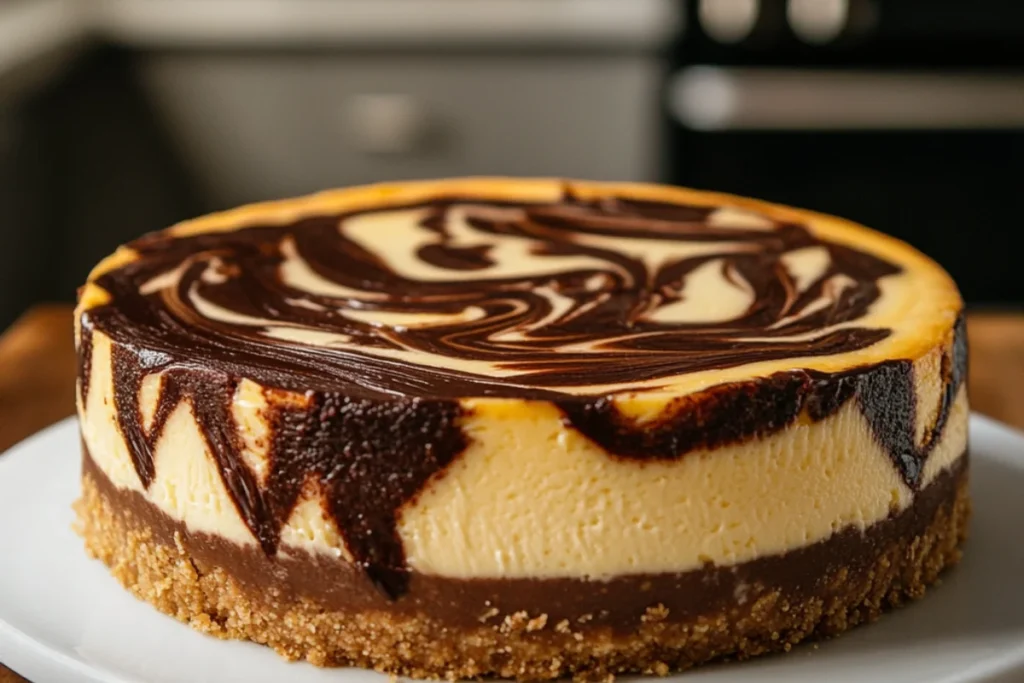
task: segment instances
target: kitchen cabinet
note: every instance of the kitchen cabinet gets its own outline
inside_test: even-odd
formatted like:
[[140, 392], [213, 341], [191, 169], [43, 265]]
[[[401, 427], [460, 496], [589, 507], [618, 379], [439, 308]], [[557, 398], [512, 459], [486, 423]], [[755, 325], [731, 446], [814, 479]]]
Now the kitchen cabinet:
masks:
[[139, 55], [138, 72], [184, 161], [214, 205], [223, 206], [265, 198], [298, 194], [333, 186], [399, 179], [475, 175], [550, 175], [610, 179], [654, 180], [659, 174], [660, 131], [658, 90], [662, 74], [660, 63], [651, 56], [630, 54], [266, 54], [177, 54]]

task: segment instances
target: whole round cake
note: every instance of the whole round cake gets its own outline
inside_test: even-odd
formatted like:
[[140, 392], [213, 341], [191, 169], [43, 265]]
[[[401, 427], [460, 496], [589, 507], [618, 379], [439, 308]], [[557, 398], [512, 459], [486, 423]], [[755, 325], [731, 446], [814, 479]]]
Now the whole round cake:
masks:
[[968, 519], [966, 343], [961, 297], [946, 272], [901, 241], [833, 217], [736, 197], [662, 186], [497, 178], [406, 183], [353, 188], [218, 213], [141, 237], [99, 263], [80, 292], [76, 318], [84, 491], [76, 510], [87, 548], [135, 595], [206, 633], [268, 644], [284, 656], [324, 665], [357, 665], [415, 677], [593, 677], [625, 672], [663, 673], [711, 660], [786, 650], [802, 639], [837, 634], [923, 592], [958, 556]]

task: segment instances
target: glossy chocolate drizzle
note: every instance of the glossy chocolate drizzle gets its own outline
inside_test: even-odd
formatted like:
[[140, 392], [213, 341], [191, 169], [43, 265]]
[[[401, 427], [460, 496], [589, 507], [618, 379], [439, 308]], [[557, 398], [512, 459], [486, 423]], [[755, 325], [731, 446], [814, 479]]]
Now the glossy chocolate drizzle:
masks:
[[[662, 459], [777, 432], [805, 412], [813, 421], [828, 417], [854, 398], [907, 484], [918, 487], [923, 463], [940, 435], [965, 374], [966, 350], [962, 321], [958, 327], [940, 414], [924, 447], [914, 445], [915, 384], [910, 361], [896, 361], [835, 375], [795, 370], [679, 398], [656, 423], [632, 424], [615, 410], [610, 393], [657, 388], [683, 374], [775, 359], [841, 354], [862, 349], [888, 337], [890, 330], [855, 325], [880, 295], [879, 279], [901, 272], [899, 267], [864, 252], [824, 241], [801, 225], [779, 223], [765, 228], [724, 227], [711, 220], [713, 209], [617, 199], [584, 202], [568, 194], [556, 204], [513, 204], [453, 199], [376, 211], [411, 210], [418, 221], [413, 259], [428, 277], [418, 278], [390, 266], [386, 253], [374, 253], [345, 227], [361, 214], [307, 217], [288, 225], [252, 225], [240, 230], [189, 235], [156, 232], [130, 244], [140, 258], [100, 276], [95, 283], [111, 294], [111, 302], [83, 313], [79, 354], [83, 396], [87, 394], [92, 329], [101, 330], [113, 340], [114, 396], [121, 426], [141, 482], [148, 487], [156, 471], [152, 453], [170, 414], [183, 400], [189, 402], [242, 518], [269, 556], [277, 551], [280, 534], [305, 486], [318, 486], [354, 560], [388, 596], [400, 596], [409, 576], [396, 524], [403, 507], [466, 448], [459, 397], [504, 397], [551, 400], [562, 409], [566, 422], [617, 458]], [[268, 393], [272, 438], [269, 475], [262, 484], [245, 464], [231, 405], [241, 379], [303, 394], [305, 401], [275, 402]], [[658, 315], [687, 300], [687, 285], [703, 267], [752, 297], [750, 305], [731, 319], [703, 322], [690, 315], [677, 320]], [[807, 248], [825, 249], [828, 265], [809, 282], [799, 283], [783, 262], [785, 255]], [[147, 428], [139, 404], [144, 377], [159, 372], [162, 376], [159, 403]], [[658, 258], [658, 249], [612, 248], [646, 242], [661, 245], [688, 243], [701, 247], [678, 258]], [[379, 324], [371, 318], [374, 313], [435, 316], [430, 324]], [[510, 267], [502, 255], [524, 246], [536, 270]], [[305, 289], [283, 275], [296, 263], [321, 284]]]
[[[709, 209], [618, 200], [589, 203], [572, 200], [557, 204], [509, 206], [449, 200], [422, 207], [421, 229], [435, 237], [411, 256], [432, 270], [450, 273], [450, 279], [411, 279], [389, 268], [385, 260], [348, 236], [343, 228], [354, 216], [315, 216], [287, 226], [253, 226], [242, 230], [180, 237], [158, 232], [130, 244], [142, 258], [97, 279], [118, 304], [94, 314], [109, 319], [119, 341], [173, 355], [186, 351], [231, 373], [289, 389], [337, 390], [364, 398], [420, 397], [433, 399], [478, 396], [548, 399], [572, 394], [596, 396], [688, 373], [785, 358], [840, 354], [866, 347], [889, 336], [890, 330], [842, 325], [860, 319], [879, 295], [878, 280], [901, 269], [875, 256], [823, 241], [800, 225], [780, 224], [769, 230], [713, 227], [706, 222]], [[721, 278], [752, 290], [751, 305], [734, 319], [714, 322], [659, 320], [656, 315], [688, 297], [688, 277], [709, 263], [720, 263]], [[812, 246], [827, 249], [829, 266], [801, 291], [781, 260], [787, 255]], [[656, 264], [620, 250], [616, 239], [646, 242], [651, 253], [678, 243], [696, 245], [710, 252]], [[289, 285], [280, 274], [285, 262], [299, 262], [347, 295], [323, 294]], [[526, 244], [537, 271], [502, 277], [497, 245], [515, 241]], [[476, 310], [477, 317], [429, 325], [381, 325], [352, 316], [377, 312], [384, 314], [450, 316]], [[336, 335], [338, 343], [300, 343], [269, 336], [282, 328]], [[462, 211], [476, 242], [466, 246], [447, 231], [450, 213]], [[486, 365], [482, 372], [440, 366], [438, 358]], [[144, 286], [177, 269], [178, 275], [153, 292]], [[215, 319], [196, 304], [229, 312], [232, 318]], [[385, 248], [403, 250], [398, 236]], [[548, 263], [569, 264], [568, 269], [552, 271]]]

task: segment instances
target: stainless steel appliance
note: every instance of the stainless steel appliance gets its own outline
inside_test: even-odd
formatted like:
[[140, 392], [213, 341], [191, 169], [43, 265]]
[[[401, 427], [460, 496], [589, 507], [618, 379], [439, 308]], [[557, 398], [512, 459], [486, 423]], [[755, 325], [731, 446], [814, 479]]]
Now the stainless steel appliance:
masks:
[[689, 30], [675, 51], [666, 102], [672, 123], [669, 177], [673, 182], [737, 192], [840, 214], [906, 239], [936, 258], [954, 274], [970, 304], [1019, 305], [1024, 299], [1024, 288], [1011, 244], [1021, 225], [1020, 195], [1024, 172], [1024, 2], [911, 0], [696, 0], [688, 7]]

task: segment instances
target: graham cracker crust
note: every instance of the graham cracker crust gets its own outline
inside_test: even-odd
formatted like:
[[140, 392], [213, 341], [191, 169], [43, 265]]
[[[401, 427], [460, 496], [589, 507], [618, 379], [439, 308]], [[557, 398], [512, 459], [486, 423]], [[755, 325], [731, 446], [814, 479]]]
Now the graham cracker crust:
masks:
[[888, 609], [922, 596], [943, 570], [959, 561], [970, 512], [966, 467], [961, 467], [950, 481], [950, 491], [918, 533], [879, 540], [874, 560], [860, 568], [836, 571], [827, 577], [828, 590], [800, 594], [771, 589], [724, 612], [672, 618], [661, 605], [650, 606], [637, 627], [626, 633], [604, 626], [590, 626], [582, 619], [553, 622], [544, 614], [514, 613], [473, 625], [444, 623], [425, 615], [385, 609], [330, 609], [309, 598], [287, 594], [275, 588], [255, 590], [220, 566], [207, 566], [189, 553], [185, 533], [175, 531], [172, 544], [157, 536], [143, 518], [108, 494], [109, 482], [94, 479], [101, 474], [85, 469], [81, 498], [76, 505], [80, 533], [91, 556], [104, 562], [118, 581], [134, 595], [201, 632], [221, 638], [249, 640], [269, 646], [289, 661], [304, 659], [318, 666], [356, 666], [414, 678], [458, 679], [492, 677], [532, 680], [571, 676], [578, 680], [608, 679], [618, 673], [666, 674], [714, 660], [747, 658], [768, 653], [787, 651], [802, 640], [834, 636], [860, 624], [875, 620]]

